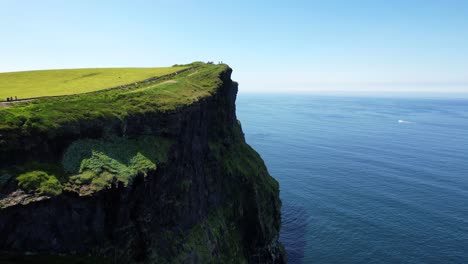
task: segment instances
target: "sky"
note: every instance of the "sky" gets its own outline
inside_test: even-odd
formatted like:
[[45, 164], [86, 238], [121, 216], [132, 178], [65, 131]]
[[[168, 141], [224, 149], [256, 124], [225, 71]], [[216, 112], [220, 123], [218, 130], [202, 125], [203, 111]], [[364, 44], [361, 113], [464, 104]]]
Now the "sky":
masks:
[[259, 1], [182, 1], [134, 0], [130, 1], [84, 0], [0, 0], [0, 72], [44, 69], [98, 67], [153, 67], [201, 61], [225, 62], [234, 69], [233, 78], [240, 83], [240, 92], [276, 92], [349, 93], [433, 93], [468, 94], [468, 1], [448, 0], [389, 0]]

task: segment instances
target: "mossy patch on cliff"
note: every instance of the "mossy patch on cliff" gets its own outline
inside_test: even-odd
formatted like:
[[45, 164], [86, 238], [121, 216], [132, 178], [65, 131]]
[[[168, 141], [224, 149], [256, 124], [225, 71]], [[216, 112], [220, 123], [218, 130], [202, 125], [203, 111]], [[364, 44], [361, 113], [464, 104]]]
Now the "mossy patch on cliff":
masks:
[[46, 172], [40, 171], [33, 171], [21, 175], [17, 177], [18, 187], [26, 191], [31, 193], [36, 192], [41, 195], [48, 195], [52, 196], [59, 195], [62, 191], [62, 187], [60, 183], [56, 177], [52, 175], [48, 175]]
[[53, 196], [61, 194], [63, 190], [74, 191], [84, 196], [109, 187], [114, 183], [121, 183], [125, 186], [131, 184], [135, 176], [140, 174], [146, 176], [148, 172], [156, 170], [158, 165], [167, 162], [168, 154], [173, 141], [164, 137], [144, 136], [130, 138], [113, 136], [101, 139], [84, 139], [73, 142], [66, 150], [60, 163], [51, 163], [29, 162], [21, 166], [16, 166], [0, 172], [0, 191], [12, 178], [16, 178], [17, 187], [30, 194]]
[[98, 164], [94, 164], [99, 160], [105, 162], [105, 156], [113, 160], [117, 163], [125, 165], [132, 165], [132, 167], [137, 168], [144, 162], [144, 157], [153, 162], [165, 162], [167, 159], [167, 153], [172, 142], [171, 140], [162, 137], [146, 136], [135, 137], [133, 138], [112, 136], [112, 137], [100, 139], [84, 139], [75, 141], [68, 147], [63, 156], [62, 163], [64, 170], [69, 173], [76, 173], [88, 169], [96, 171]]
[[121, 182], [126, 186], [132, 183], [133, 178], [139, 174], [146, 176], [149, 171], [156, 170], [158, 164], [166, 162], [169, 149], [172, 144], [171, 140], [160, 137], [146, 136], [141, 136], [136, 138], [112, 137], [100, 140], [90, 139], [78, 140], [70, 145], [63, 156], [62, 163], [66, 172], [73, 174], [69, 179], [66, 185], [66, 189], [78, 191], [82, 194], [88, 194], [109, 187], [114, 182]]
[[[229, 263], [236, 264], [249, 263], [243, 244], [241, 233], [239, 227], [230, 222], [234, 217], [232, 208], [226, 205], [218, 208], [210, 212], [208, 216], [189, 230], [182, 232], [181, 230], [175, 231], [167, 230], [162, 235], [162, 240], [165, 246], [151, 252], [149, 259], [151, 259], [156, 263], [172, 263], [176, 264], [183, 263]], [[169, 259], [163, 256], [171, 256]]]

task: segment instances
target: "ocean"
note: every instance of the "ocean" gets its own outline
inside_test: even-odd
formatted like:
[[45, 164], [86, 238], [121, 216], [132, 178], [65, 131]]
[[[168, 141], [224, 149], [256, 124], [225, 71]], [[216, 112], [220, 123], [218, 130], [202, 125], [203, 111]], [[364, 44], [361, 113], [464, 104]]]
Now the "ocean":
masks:
[[468, 263], [468, 100], [396, 98], [334, 97], [306, 95], [266, 94], [241, 94], [237, 101], [237, 114], [246, 135], [247, 142], [257, 150], [265, 161], [271, 175], [279, 181], [283, 205], [282, 214], [283, 223], [280, 238], [286, 249], [290, 263]]

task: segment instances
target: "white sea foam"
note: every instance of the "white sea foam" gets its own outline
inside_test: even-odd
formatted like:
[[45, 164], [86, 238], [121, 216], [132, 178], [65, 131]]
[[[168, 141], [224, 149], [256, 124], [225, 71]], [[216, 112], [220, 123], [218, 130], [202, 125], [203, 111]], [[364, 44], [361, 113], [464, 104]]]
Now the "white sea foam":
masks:
[[398, 120], [398, 123], [401, 123], [399, 124], [404, 123], [412, 123], [412, 122], [404, 120]]

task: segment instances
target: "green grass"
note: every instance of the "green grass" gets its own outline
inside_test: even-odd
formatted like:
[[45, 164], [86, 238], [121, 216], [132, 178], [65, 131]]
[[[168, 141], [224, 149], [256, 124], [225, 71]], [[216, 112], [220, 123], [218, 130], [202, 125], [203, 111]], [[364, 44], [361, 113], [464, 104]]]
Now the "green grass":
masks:
[[48, 175], [46, 172], [40, 171], [33, 171], [21, 175], [17, 177], [18, 186], [25, 191], [31, 193], [35, 192], [41, 194], [54, 196], [62, 193], [62, 187], [60, 183], [56, 177], [52, 175]]
[[7, 97], [13, 97], [17, 96], [19, 99], [39, 97], [78, 94], [96, 91], [137, 82], [153, 77], [166, 75], [187, 68], [183, 66], [175, 67], [147, 68], [107, 68], [48, 70], [0, 73], [0, 101], [5, 101]]
[[[76, 141], [69, 146], [64, 155], [62, 161], [62, 165], [66, 173], [73, 175], [66, 184], [66, 189], [75, 190], [83, 194], [89, 194], [110, 187], [114, 181], [123, 183], [126, 186], [132, 183], [133, 178], [139, 174], [146, 176], [148, 172], [156, 170], [158, 164], [166, 162], [169, 149], [173, 141], [160, 137], [146, 136], [142, 136], [132, 139], [119, 137], [115, 137], [103, 140], [85, 139]], [[86, 185], [90, 187], [83, 190], [82, 192], [81, 187]]]
[[[127, 166], [132, 165], [136, 168], [143, 163], [143, 157], [153, 162], [165, 162], [167, 158], [167, 153], [173, 141], [161, 137], [147, 136], [142, 136], [135, 138], [113, 137], [105, 139], [84, 139], [75, 141], [68, 147], [63, 156], [62, 163], [64, 169], [66, 173], [76, 174], [88, 169], [98, 172], [92, 162], [99, 160], [104, 161], [101, 155], [103, 154], [113, 161], [117, 164], [121, 164]], [[82, 162], [87, 161], [86, 164]]]
[[[213, 93], [222, 82], [219, 78], [220, 74], [228, 69], [228, 65], [216, 65], [196, 64], [196, 68], [171, 78], [176, 82], [161, 83], [169, 80], [164, 78], [153, 83], [142, 84], [132, 88], [101, 91], [89, 94], [84, 94], [53, 98], [45, 98], [26, 103], [15, 104], [9, 107], [0, 109], [0, 133], [9, 130], [15, 130], [20, 129], [24, 133], [35, 130], [54, 130], [65, 124], [95, 120], [110, 119], [124, 119], [129, 116], [154, 112], [169, 111], [185, 105], [189, 105], [196, 101]], [[195, 71], [199, 71], [194, 76], [189, 74]], [[148, 86], [154, 86], [149, 89], [143, 89]], [[125, 93], [129, 91], [137, 91], [132, 93]], [[2, 147], [2, 140], [0, 140], [0, 147]], [[155, 86], [158, 82], [162, 84]]]

